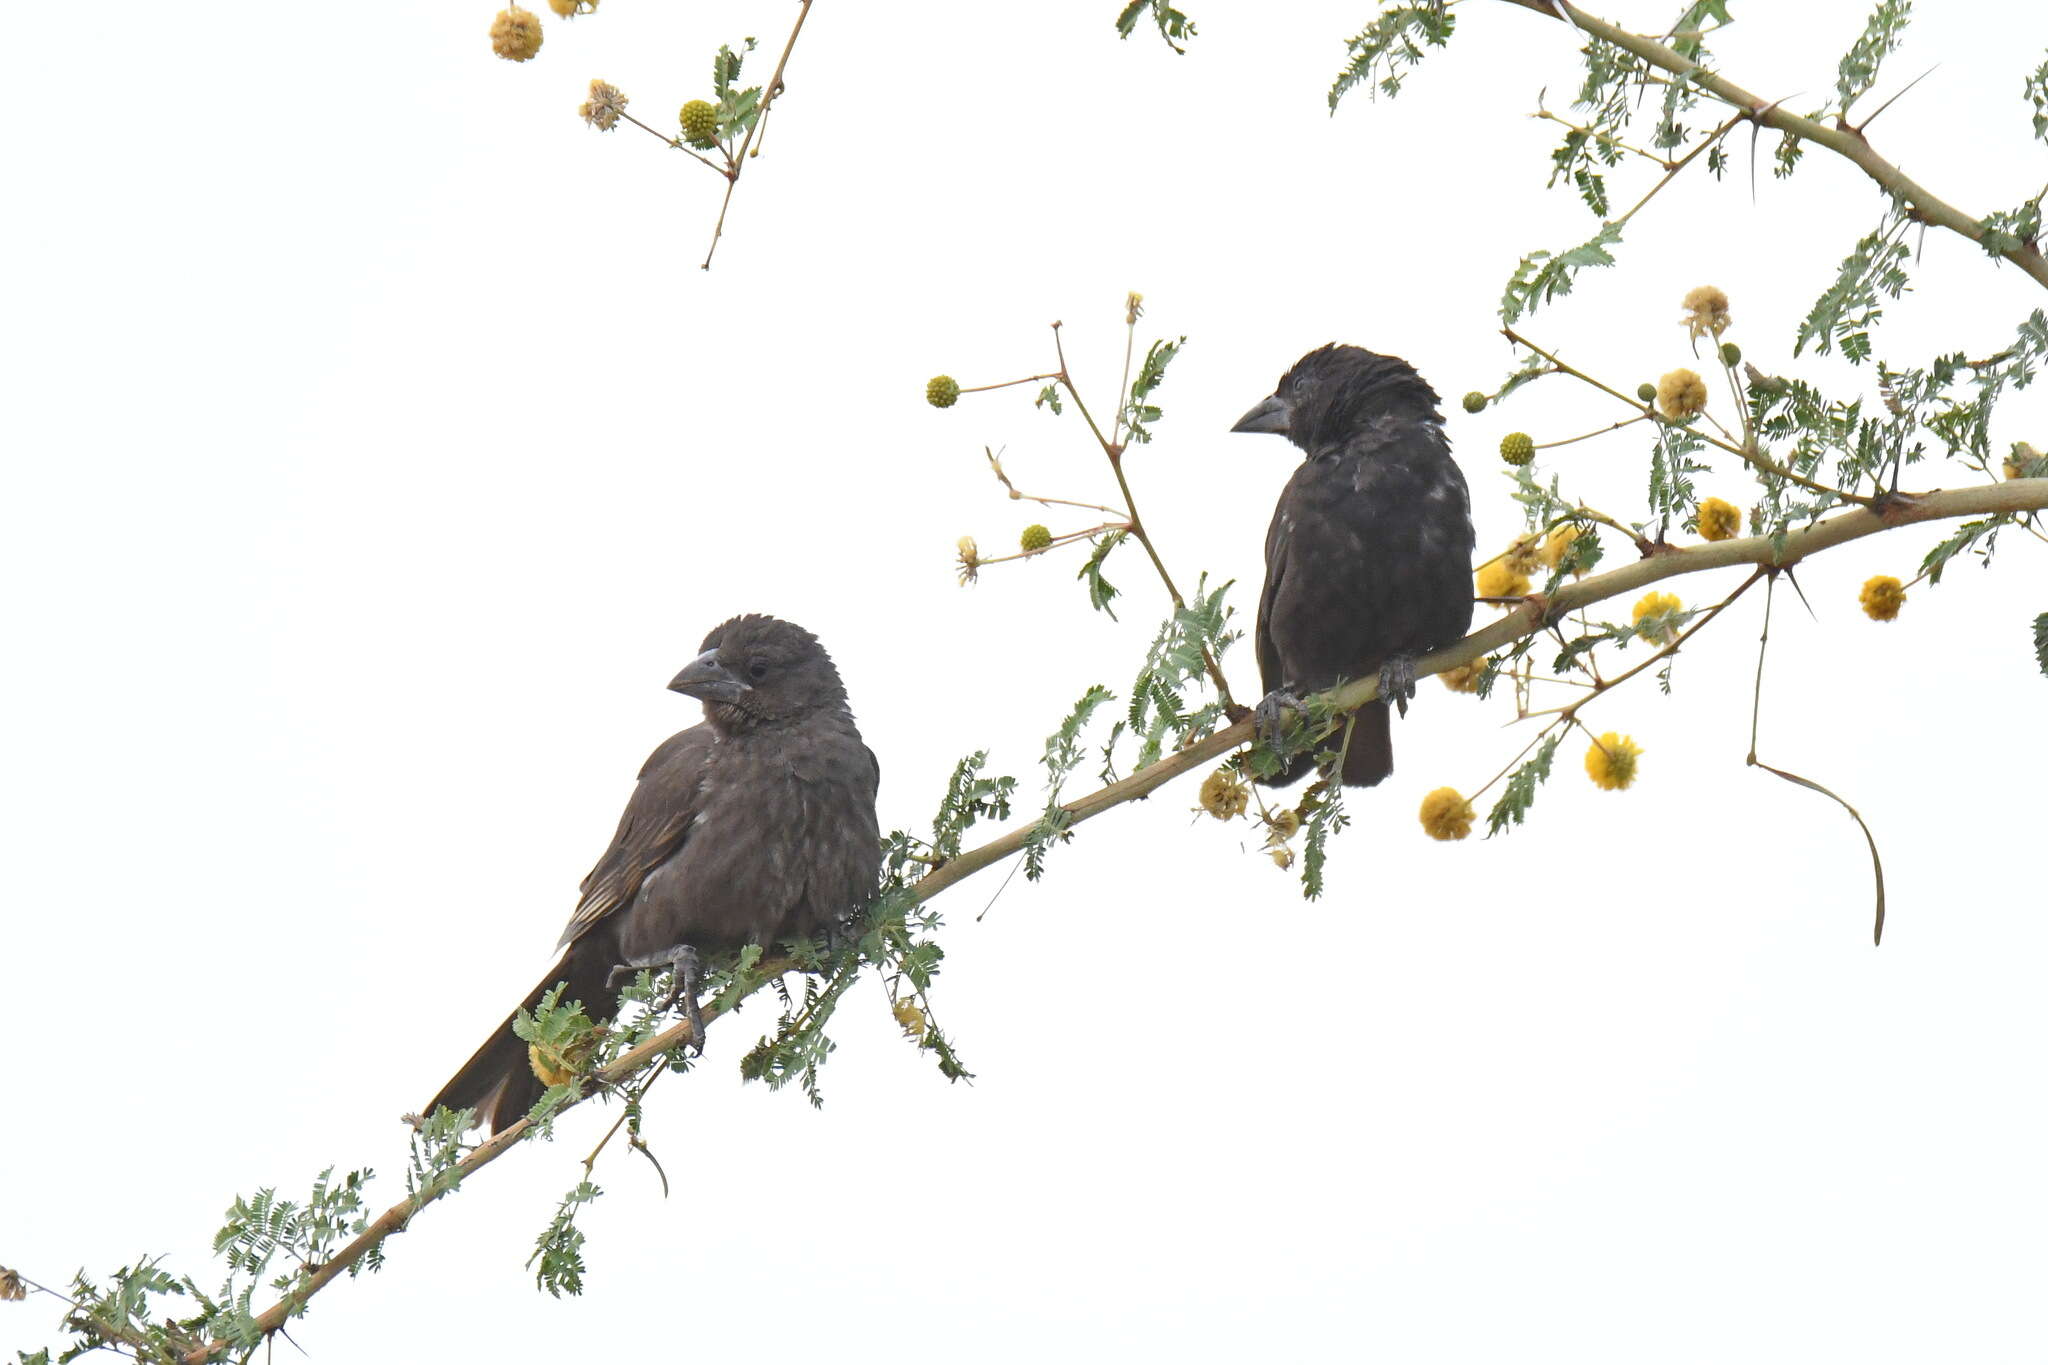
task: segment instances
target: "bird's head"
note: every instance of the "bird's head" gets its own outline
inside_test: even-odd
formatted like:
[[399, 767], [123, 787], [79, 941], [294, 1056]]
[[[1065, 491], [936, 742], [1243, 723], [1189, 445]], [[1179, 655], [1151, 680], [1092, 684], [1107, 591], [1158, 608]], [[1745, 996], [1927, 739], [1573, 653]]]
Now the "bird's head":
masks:
[[1436, 394], [1407, 361], [1354, 346], [1331, 343], [1306, 354], [1281, 377], [1273, 394], [1251, 409], [1232, 428], [1233, 432], [1280, 433], [1309, 454], [1344, 441], [1361, 426], [1384, 414], [1407, 415], [1439, 421]]
[[820, 710], [845, 706], [846, 694], [833, 662], [815, 636], [797, 625], [768, 616], [751, 614], [732, 618], [713, 629], [704, 639], [700, 653], [669, 684], [670, 689], [703, 701], [707, 718], [721, 730], [732, 731], [790, 722]]

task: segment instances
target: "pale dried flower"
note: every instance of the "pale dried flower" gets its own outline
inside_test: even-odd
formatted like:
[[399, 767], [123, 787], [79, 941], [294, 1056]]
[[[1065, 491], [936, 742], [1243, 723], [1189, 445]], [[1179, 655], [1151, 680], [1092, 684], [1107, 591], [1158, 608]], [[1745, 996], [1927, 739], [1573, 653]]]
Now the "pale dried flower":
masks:
[[583, 119], [604, 133], [612, 130], [623, 115], [629, 100], [618, 88], [600, 79], [592, 79], [589, 89], [589, 97], [579, 110]]
[[1709, 285], [1695, 288], [1684, 297], [1683, 304], [1687, 314], [1683, 321], [1691, 338], [1696, 341], [1704, 336], [1718, 337], [1731, 325], [1728, 296], [1720, 288]]

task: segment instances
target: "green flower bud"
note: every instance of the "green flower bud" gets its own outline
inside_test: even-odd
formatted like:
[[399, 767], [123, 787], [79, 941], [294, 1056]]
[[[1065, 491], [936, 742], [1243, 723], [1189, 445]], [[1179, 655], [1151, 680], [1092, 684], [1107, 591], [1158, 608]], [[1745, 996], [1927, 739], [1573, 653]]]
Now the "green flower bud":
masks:
[[1734, 343], [1730, 342], [1721, 344], [1720, 353], [1723, 364], [1731, 367], [1740, 363], [1742, 359], [1742, 353], [1739, 347]]
[[1025, 527], [1020, 537], [1020, 548], [1027, 554], [1036, 553], [1049, 548], [1052, 542], [1052, 536], [1048, 528], [1042, 524], [1033, 524]]
[[1511, 465], [1520, 466], [1528, 465], [1534, 457], [1535, 448], [1532, 436], [1522, 432], [1513, 432], [1504, 437], [1500, 444], [1500, 454], [1502, 459]]
[[679, 117], [684, 141], [691, 146], [702, 150], [715, 146], [718, 136], [718, 121], [716, 109], [710, 102], [695, 98], [681, 106]]
[[1640, 385], [1637, 391], [1639, 400], [1647, 404], [1655, 401], [1657, 394], [1657, 389], [1655, 385], [1647, 382]]
[[956, 403], [960, 393], [960, 386], [951, 376], [939, 375], [929, 380], [926, 389], [926, 398], [928, 403], [937, 408], [948, 408]]
[[1464, 411], [1470, 414], [1476, 414], [1484, 410], [1488, 402], [1487, 396], [1481, 392], [1473, 391], [1465, 395], [1462, 401]]

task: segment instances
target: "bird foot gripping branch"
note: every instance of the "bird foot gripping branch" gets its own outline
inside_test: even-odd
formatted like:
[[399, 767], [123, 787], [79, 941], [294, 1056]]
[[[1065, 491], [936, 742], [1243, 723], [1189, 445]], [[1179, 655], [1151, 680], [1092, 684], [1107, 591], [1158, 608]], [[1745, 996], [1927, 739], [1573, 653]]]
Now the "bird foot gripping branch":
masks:
[[656, 1013], [661, 1013], [681, 1002], [692, 1029], [690, 1045], [699, 1056], [703, 1054], [706, 1023], [701, 1009], [702, 959], [696, 948], [682, 943], [669, 952], [657, 954], [645, 960], [615, 965], [607, 976], [607, 989], [615, 988], [620, 981], [629, 978], [639, 969], [669, 970], [672, 980], [667, 990], [649, 1004]]

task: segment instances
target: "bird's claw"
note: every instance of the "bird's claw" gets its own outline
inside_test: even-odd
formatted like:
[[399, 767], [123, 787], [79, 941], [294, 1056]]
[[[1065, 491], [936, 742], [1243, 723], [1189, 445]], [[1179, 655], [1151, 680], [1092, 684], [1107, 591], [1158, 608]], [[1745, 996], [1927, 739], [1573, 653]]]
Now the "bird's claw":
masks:
[[687, 1045], [701, 1056], [704, 1046], [705, 1024], [699, 1001], [702, 971], [700, 954], [690, 945], [679, 945], [671, 954], [646, 961], [620, 965], [613, 968], [608, 977], [608, 987], [622, 975], [634, 972], [643, 967], [666, 968], [671, 970], [671, 983], [663, 993], [648, 1003], [655, 1013], [665, 1012], [680, 1001], [692, 1026], [692, 1037]]
[[1262, 742], [1269, 745], [1276, 744], [1284, 732], [1289, 714], [1296, 715], [1304, 726], [1309, 723], [1310, 717], [1305, 704], [1290, 691], [1283, 688], [1268, 693], [1253, 710], [1254, 734]]
[[1380, 669], [1378, 683], [1380, 699], [1394, 704], [1404, 718], [1410, 701], [1415, 694], [1415, 658], [1409, 655], [1397, 654], [1388, 658]]

